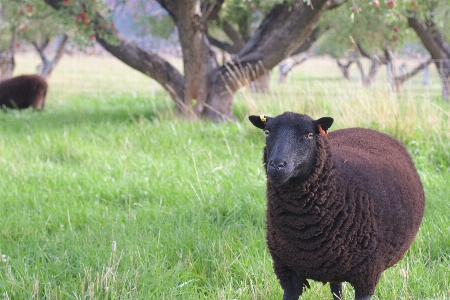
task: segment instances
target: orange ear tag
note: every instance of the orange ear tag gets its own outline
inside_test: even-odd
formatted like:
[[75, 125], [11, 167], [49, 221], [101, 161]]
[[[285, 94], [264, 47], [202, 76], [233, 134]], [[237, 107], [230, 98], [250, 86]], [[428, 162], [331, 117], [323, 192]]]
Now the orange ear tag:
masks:
[[320, 135], [325, 136], [327, 136], [328, 132], [328, 130], [323, 130], [320, 123], [319, 125], [318, 123], [318, 127]]

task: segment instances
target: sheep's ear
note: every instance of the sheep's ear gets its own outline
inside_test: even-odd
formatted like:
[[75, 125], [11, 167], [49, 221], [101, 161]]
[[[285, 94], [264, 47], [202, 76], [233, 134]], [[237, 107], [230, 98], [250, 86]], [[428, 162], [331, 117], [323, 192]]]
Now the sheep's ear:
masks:
[[323, 117], [319, 119], [314, 121], [314, 123], [316, 130], [316, 134], [322, 134], [320, 135], [325, 136], [328, 134], [328, 130], [331, 126], [333, 123], [334, 119], [330, 117]]
[[267, 121], [272, 118], [265, 115], [258, 115], [260, 116], [254, 115], [252, 115], [248, 117], [251, 123], [256, 127], [262, 129], [264, 129]]

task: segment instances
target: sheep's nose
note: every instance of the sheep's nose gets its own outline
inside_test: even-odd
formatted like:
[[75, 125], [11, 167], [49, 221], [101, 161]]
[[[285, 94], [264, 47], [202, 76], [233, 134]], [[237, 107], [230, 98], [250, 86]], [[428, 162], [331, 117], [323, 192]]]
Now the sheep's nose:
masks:
[[270, 167], [271, 167], [276, 170], [280, 170], [285, 168], [287, 164], [286, 161], [282, 160], [284, 161], [271, 160], [269, 163]]

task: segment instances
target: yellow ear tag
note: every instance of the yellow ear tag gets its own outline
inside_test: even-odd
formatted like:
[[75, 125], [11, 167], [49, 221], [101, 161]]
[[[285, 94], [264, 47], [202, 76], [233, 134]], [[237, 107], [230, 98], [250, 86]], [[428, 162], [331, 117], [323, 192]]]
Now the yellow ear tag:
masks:
[[265, 115], [260, 115], [260, 120], [264, 123], [266, 123], [267, 120]]

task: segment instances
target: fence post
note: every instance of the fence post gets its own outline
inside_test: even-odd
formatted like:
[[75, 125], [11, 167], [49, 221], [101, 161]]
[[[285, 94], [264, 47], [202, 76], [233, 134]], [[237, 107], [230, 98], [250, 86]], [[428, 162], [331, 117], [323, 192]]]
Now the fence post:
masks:
[[424, 86], [428, 86], [430, 85], [429, 72], [429, 68], [427, 63], [425, 61], [424, 63], [425, 65], [423, 70], [422, 83]]
[[388, 83], [389, 87], [389, 92], [392, 93], [394, 91], [393, 86], [393, 79], [392, 66], [392, 62], [390, 61], [388, 61], [386, 66], [387, 66]]

